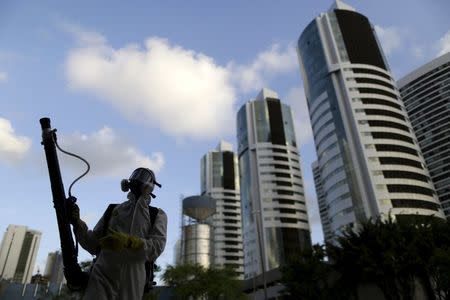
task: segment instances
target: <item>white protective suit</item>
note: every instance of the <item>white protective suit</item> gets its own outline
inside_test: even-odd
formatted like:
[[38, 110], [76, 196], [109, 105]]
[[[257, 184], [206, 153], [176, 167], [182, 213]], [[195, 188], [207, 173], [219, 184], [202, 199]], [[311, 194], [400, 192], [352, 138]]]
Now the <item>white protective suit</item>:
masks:
[[[83, 300], [131, 300], [142, 299], [146, 277], [145, 266], [145, 260], [153, 261], [163, 252], [166, 243], [167, 215], [160, 208], [152, 229], [148, 206], [150, 201], [142, 197], [136, 199], [133, 193], [128, 193], [128, 201], [115, 206], [110, 219], [108, 228], [141, 238], [144, 243], [143, 249], [137, 250], [126, 249], [116, 252], [105, 249], [101, 251], [92, 270]], [[104, 223], [102, 217], [93, 230], [89, 230], [86, 224], [80, 220], [77, 235], [80, 245], [90, 253], [95, 255], [99, 245], [99, 240], [102, 236]]]

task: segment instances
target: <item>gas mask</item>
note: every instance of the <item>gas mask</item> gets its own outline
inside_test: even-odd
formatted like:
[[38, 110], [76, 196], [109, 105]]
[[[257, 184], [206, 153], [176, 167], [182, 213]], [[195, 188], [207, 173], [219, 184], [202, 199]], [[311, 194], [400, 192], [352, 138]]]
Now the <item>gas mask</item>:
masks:
[[121, 188], [123, 192], [131, 191], [134, 195], [139, 196], [143, 195], [144, 196], [150, 196], [153, 198], [157, 197], [152, 193], [155, 186], [162, 187], [156, 180], [154, 173], [150, 169], [146, 168], [136, 168], [131, 175], [128, 180], [124, 178], [121, 182]]

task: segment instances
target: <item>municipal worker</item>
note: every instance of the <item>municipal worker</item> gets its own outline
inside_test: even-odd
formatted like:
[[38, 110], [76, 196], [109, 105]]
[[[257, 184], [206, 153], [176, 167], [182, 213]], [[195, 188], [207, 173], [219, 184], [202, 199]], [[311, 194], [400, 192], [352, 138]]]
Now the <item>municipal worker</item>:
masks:
[[110, 218], [107, 222], [105, 231], [105, 215], [99, 220], [93, 230], [89, 230], [85, 222], [80, 219], [78, 206], [73, 211], [72, 220], [76, 225], [76, 235], [81, 246], [90, 253], [98, 256], [91, 272], [86, 290], [83, 299], [88, 300], [133, 300], [142, 298], [146, 281], [145, 261], [154, 261], [163, 252], [166, 243], [167, 217], [163, 210], [158, 209], [153, 225], [150, 219], [149, 205], [155, 183], [159, 186], [152, 171], [145, 168], [138, 168], [132, 174], [128, 180], [122, 180], [122, 191], [129, 191], [128, 200], [114, 207]]

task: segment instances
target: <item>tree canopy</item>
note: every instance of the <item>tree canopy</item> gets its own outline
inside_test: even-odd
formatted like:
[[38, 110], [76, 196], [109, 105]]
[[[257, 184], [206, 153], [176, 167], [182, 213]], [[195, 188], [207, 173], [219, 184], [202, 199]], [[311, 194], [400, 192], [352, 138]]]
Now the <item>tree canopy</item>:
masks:
[[245, 296], [242, 292], [241, 282], [237, 278], [237, 273], [231, 268], [205, 268], [200, 265], [195, 265], [185, 264], [187, 265], [168, 266], [163, 273], [162, 277], [166, 284], [174, 287], [178, 299], [190, 299], [191, 296], [194, 299], [208, 299], [213, 300], [217, 299], [230, 300], [245, 299]]
[[283, 275], [283, 281], [286, 286], [287, 293], [295, 299], [329, 299], [331, 292], [334, 299], [358, 299], [358, 287], [363, 284], [374, 284], [380, 289], [386, 299], [413, 299], [418, 282], [429, 299], [450, 299], [450, 226], [448, 221], [431, 217], [423, 219], [411, 219], [406, 222], [395, 222], [392, 218], [371, 220], [360, 225], [357, 230], [347, 229], [330, 244], [313, 246], [310, 250], [300, 253], [298, 257], [291, 261], [282, 269]]

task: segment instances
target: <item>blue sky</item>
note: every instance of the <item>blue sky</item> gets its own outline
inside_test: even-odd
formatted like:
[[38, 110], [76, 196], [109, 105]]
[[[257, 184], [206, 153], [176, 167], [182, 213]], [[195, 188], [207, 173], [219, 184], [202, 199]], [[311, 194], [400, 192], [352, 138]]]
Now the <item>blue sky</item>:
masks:
[[[2, 1], [0, 6], [0, 234], [11, 224], [24, 225], [43, 232], [36, 265], [43, 271], [48, 252], [59, 249], [59, 240], [40, 134], [39, 118], [49, 116], [57, 129], [60, 145], [85, 157], [92, 164], [92, 172], [72, 189], [78, 198], [82, 217], [93, 227], [109, 203], [117, 203], [126, 200], [120, 189], [120, 180], [127, 177], [136, 166], [145, 165], [155, 169], [162, 186], [152, 204], [163, 208], [169, 216], [168, 243], [159, 263], [163, 265], [172, 263], [174, 242], [179, 238], [180, 212], [180, 197], [200, 193], [200, 157], [223, 139], [235, 144], [235, 113], [242, 104], [256, 96], [261, 87], [268, 87], [276, 91], [283, 101], [291, 105], [295, 113], [297, 135], [299, 140], [313, 241], [322, 242], [322, 236], [310, 166], [315, 157], [308, 114], [294, 45], [305, 26], [316, 16], [330, 7], [331, 1], [156, 1], [137, 1], [132, 3], [121, 1]], [[450, 3], [446, 0], [422, 1], [361, 1], [351, 0], [349, 4], [368, 17], [376, 28], [394, 76], [398, 79], [439, 54], [450, 50]], [[74, 177], [84, 170], [83, 163], [60, 157], [66, 188]], [[86, 252], [80, 251], [80, 260], [91, 259]]]

